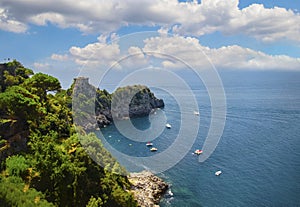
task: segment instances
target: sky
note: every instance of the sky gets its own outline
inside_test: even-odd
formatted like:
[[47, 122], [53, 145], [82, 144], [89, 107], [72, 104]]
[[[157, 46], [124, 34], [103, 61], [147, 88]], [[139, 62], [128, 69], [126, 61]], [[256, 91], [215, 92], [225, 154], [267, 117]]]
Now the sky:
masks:
[[59, 77], [64, 87], [68, 86], [79, 73], [84, 70], [93, 75], [100, 71], [105, 71], [109, 68], [113, 68], [120, 72], [127, 70], [134, 70], [151, 66], [177, 70], [188, 65], [194, 68], [199, 68], [203, 69], [213, 67], [219, 71], [226, 70], [248, 70], [293, 71], [300, 71], [300, 5], [298, 0], [213, 0], [191, 1], [163, 0], [114, 0], [110, 1], [100, 0], [54, 0], [50, 1], [30, 0], [0, 0], [0, 62], [6, 62], [8, 58], [16, 59], [36, 72], [42, 72]]

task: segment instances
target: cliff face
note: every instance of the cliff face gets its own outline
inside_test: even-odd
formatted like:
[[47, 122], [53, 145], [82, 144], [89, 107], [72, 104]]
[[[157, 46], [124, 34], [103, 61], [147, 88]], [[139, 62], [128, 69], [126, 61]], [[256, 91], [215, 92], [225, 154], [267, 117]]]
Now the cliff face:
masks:
[[4, 122], [2, 118], [2, 121], [0, 125], [0, 137], [4, 139], [1, 139], [6, 141], [1, 144], [0, 145], [0, 162], [1, 162], [6, 159], [6, 157], [12, 155], [21, 151], [25, 151], [27, 148], [27, 138], [29, 134], [29, 132], [28, 128], [25, 123], [20, 120], [15, 120], [9, 119]]
[[145, 86], [139, 85], [135, 85], [133, 86], [128, 86], [117, 89], [112, 95], [112, 114], [114, 118], [119, 119], [123, 119], [147, 116], [150, 114], [153, 109], [160, 108], [164, 108], [164, 103], [162, 99], [157, 99], [154, 95], [150, 90], [150, 89]]
[[[77, 96], [83, 92], [85, 93], [79, 96], [85, 96], [85, 102], [90, 104], [91, 99], [95, 100], [95, 113], [96, 117], [86, 116], [80, 124], [87, 130], [91, 130], [99, 126], [101, 128], [112, 123], [113, 119], [117, 119], [119, 120], [147, 116], [151, 113], [151, 111], [157, 108], [163, 108], [164, 104], [163, 100], [155, 97], [148, 87], [140, 85], [129, 86], [123, 87], [118, 88], [113, 94], [109, 94], [106, 90], [97, 89], [89, 84], [88, 83], [88, 79], [84, 78], [79, 78], [75, 80], [76, 82], [73, 94]], [[81, 101], [80, 105], [84, 104], [84, 101]], [[92, 119], [97, 120], [94, 123]]]

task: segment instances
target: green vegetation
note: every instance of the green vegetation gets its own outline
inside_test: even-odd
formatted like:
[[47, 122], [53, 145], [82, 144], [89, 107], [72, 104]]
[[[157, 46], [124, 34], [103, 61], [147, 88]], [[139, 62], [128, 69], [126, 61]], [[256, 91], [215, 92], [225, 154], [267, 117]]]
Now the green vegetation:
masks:
[[[143, 85], [135, 85], [131, 86], [127, 86], [118, 88], [113, 94], [113, 97], [116, 99], [120, 99], [120, 101], [126, 97], [132, 97], [130, 104], [139, 104], [144, 96], [145, 94], [149, 96], [149, 99], [154, 99], [155, 97], [153, 93], [151, 92], [149, 88]], [[117, 101], [119, 100], [114, 100]]]
[[[21, 63], [15, 61], [0, 65], [0, 173], [0, 206], [87, 206], [91, 207], [102, 206], [126, 207], [137, 206], [132, 194], [128, 191], [130, 184], [126, 176], [121, 175], [127, 173], [104, 147], [94, 133], [87, 134], [83, 131], [79, 134], [75, 133], [72, 117], [71, 107], [72, 103], [71, 99], [72, 89], [62, 90], [59, 81], [54, 77], [41, 73], [33, 74], [32, 70], [24, 68]], [[107, 91], [97, 90], [97, 107], [109, 107], [111, 96]]]

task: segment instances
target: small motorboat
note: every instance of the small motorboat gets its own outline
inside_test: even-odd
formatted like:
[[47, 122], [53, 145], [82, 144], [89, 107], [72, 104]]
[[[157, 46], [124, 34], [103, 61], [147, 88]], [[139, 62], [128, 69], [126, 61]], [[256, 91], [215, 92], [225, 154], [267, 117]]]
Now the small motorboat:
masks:
[[151, 147], [149, 146], [153, 146], [153, 143], [152, 142], [148, 142], [147, 141], [146, 146]]
[[199, 155], [203, 153], [203, 151], [199, 149], [198, 149], [194, 151], [194, 154]]
[[171, 126], [168, 122], [166, 125], [166, 128], [170, 129], [171, 127]]
[[153, 147], [149, 150], [153, 152], [158, 150], [156, 149], [158, 148]]
[[223, 172], [220, 170], [218, 171], [217, 172], [216, 170], [215, 175], [218, 176]]
[[199, 116], [200, 115], [199, 111], [194, 111], [194, 115]]

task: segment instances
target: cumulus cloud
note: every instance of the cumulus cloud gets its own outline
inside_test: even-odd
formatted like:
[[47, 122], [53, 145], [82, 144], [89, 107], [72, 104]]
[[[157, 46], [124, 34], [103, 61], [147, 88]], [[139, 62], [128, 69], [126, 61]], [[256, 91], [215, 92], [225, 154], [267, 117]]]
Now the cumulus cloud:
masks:
[[300, 33], [300, 15], [291, 10], [287, 10], [283, 8], [276, 7], [269, 9], [264, 8], [264, 6], [260, 4], [254, 4], [237, 12], [238, 15], [231, 19], [229, 26], [223, 30], [226, 33], [232, 34], [237, 33], [240, 31], [245, 34], [256, 38], [265, 41], [273, 41], [284, 38], [296, 41], [300, 41], [299, 35]]
[[[199, 69], [208, 69], [214, 66], [220, 69], [237, 69], [260, 70], [300, 70], [300, 58], [294, 58], [284, 55], [271, 55], [258, 51], [236, 45], [226, 46], [218, 48], [203, 47], [197, 38], [178, 36], [180, 35], [169, 36], [160, 30], [160, 36], [148, 37], [144, 39], [144, 43], [141, 47], [135, 46], [129, 46], [120, 50], [119, 40], [112, 42], [107, 41], [108, 37], [98, 37], [99, 41], [82, 47], [70, 47], [70, 54], [77, 64], [99, 69], [102, 65], [106, 69], [112, 66], [119, 69], [129, 69], [133, 70], [149, 66], [154, 62], [162, 67], [174, 69], [178, 69], [187, 67], [191, 67]], [[125, 39], [120, 39], [121, 42], [126, 42], [126, 36]]]
[[83, 47], [76, 47], [74, 46], [69, 49], [70, 56], [66, 55], [61, 55], [53, 54], [51, 59], [58, 59], [62, 60], [64, 58], [72, 59], [75, 63], [84, 67], [91, 68], [98, 68], [107, 69], [111, 67], [118, 69], [127, 69], [129, 68], [134, 69], [142, 67], [148, 65], [148, 58], [144, 54], [141, 48], [134, 46], [130, 46], [122, 51], [118, 42], [119, 38], [115, 33], [108, 35], [101, 35], [97, 38], [98, 42], [91, 43]]
[[[184, 37], [176, 35], [171, 37], [163, 36], [149, 38], [145, 40], [145, 44], [143, 51], [151, 53], [156, 57], [165, 59], [162, 63], [164, 67], [171, 68], [180, 68], [188, 66], [198, 68], [210, 68], [213, 64], [216, 68], [227, 69], [243, 69], [266, 70], [272, 70], [276, 69], [281, 70], [300, 70], [300, 58], [294, 58], [284, 55], [269, 55], [262, 52], [253, 50], [248, 48], [244, 48], [237, 45], [227, 46], [216, 49], [202, 46], [198, 39], [190, 37]], [[168, 56], [161, 55], [163, 54]]]
[[[116, 42], [112, 41], [111, 43], [107, 43], [107, 38], [108, 40], [109, 36], [101, 35], [102, 36], [98, 37], [98, 42], [93, 43], [89, 44], [84, 47], [76, 47], [74, 46], [69, 49], [69, 51], [72, 56], [77, 64], [82, 65], [89, 66], [89, 67], [105, 65], [105, 66], [109, 66], [113, 64], [117, 61], [120, 56], [120, 50], [119, 46]], [[111, 34], [110, 39], [111, 39], [115, 38], [115, 34]]]
[[[266, 8], [261, 4], [254, 4], [242, 9], [238, 8], [239, 0], [233, 0], [226, 1], [222, 0], [202, 0], [200, 4], [196, 1], [190, 2], [179, 2], [176, 0], [139, 0], [141, 1], [127, 0], [100, 1], [92, 0], [88, 1], [82, 0], [75, 1], [65, 0], [56, 0], [50, 1], [31, 0], [27, 1], [19, 0], [1, 0], [0, 5], [2, 13], [0, 11], [0, 29], [8, 30], [14, 32], [24, 32], [27, 28], [27, 24], [46, 25], [48, 22], [64, 28], [69, 27], [73, 27], [78, 29], [85, 33], [95, 32], [96, 33], [108, 33], [114, 31], [123, 26], [134, 25], [162, 26], [165, 28], [171, 29], [178, 34], [188, 34], [197, 36], [218, 31], [229, 35], [242, 34], [248, 35], [264, 41], [273, 41], [284, 38], [299, 42], [300, 40], [300, 15], [295, 11], [277, 7], [271, 8]], [[15, 29], [9, 29], [8, 25], [14, 26]]]

